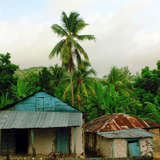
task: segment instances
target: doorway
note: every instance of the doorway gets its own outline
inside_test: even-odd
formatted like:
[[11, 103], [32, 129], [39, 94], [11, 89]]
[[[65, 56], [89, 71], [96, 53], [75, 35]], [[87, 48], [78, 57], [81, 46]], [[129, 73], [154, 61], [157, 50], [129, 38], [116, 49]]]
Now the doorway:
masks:
[[69, 154], [70, 150], [70, 132], [71, 132], [70, 128], [57, 128], [56, 132], [57, 142], [57, 151], [58, 153]]
[[129, 140], [128, 141], [128, 153], [129, 157], [136, 157], [140, 156], [140, 147], [139, 140], [137, 139], [131, 139]]
[[28, 152], [28, 142], [29, 138], [28, 134], [28, 130], [24, 129], [19, 129], [15, 130], [15, 138], [16, 150], [16, 154], [27, 154]]

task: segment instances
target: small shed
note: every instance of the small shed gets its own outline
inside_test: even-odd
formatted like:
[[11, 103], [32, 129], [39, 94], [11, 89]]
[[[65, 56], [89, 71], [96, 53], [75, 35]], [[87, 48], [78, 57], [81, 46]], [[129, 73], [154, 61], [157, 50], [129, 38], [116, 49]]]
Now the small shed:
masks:
[[[95, 136], [95, 133], [104, 132], [116, 131], [123, 130], [127, 129], [127, 130], [139, 128], [143, 129], [148, 132], [155, 134], [156, 136], [153, 137], [153, 141], [154, 149], [153, 154], [154, 158], [160, 158], [160, 123], [158, 123], [150, 121], [142, 120], [136, 117], [121, 113], [114, 113], [116, 114], [106, 115], [102, 116], [87, 123], [83, 126], [85, 131], [85, 135], [86, 135], [89, 133], [93, 135], [91, 136]], [[86, 142], [87, 144], [87, 139]]]
[[86, 134], [86, 146], [87, 150], [95, 153], [100, 156], [108, 158], [122, 158], [131, 157], [148, 156], [152, 157], [153, 155], [153, 146], [152, 139], [155, 135], [146, 131], [142, 129], [128, 129], [126, 130], [120, 130], [105, 132], [89, 133], [88, 131]]
[[47, 155], [51, 153], [70, 154], [74, 154], [79, 155], [84, 153], [83, 141], [82, 120], [82, 113], [78, 110], [68, 105], [57, 98], [50, 95], [45, 92], [40, 91], [26, 98], [21, 101], [10, 106], [5, 109], [0, 111], [0, 154], [6, 154], [6, 152], [13, 154], [24, 155], [31, 154], [36, 154]]

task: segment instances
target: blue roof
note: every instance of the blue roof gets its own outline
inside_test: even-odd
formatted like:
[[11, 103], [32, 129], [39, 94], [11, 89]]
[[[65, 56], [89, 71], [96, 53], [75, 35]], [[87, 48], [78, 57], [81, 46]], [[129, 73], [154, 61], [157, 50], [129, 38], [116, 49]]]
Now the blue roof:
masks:
[[130, 138], [140, 138], [153, 137], [156, 135], [151, 133], [150, 133], [142, 129], [138, 128], [134, 128], [132, 129], [118, 130], [114, 131], [102, 132], [97, 132], [98, 135], [108, 138], [112, 139], [115, 138], [115, 139], [118, 138], [118, 139], [121, 138], [119, 139], [123, 138], [125, 139], [125, 138], [129, 139]]
[[51, 112], [80, 112], [80, 111], [67, 104], [63, 102], [57, 98], [50, 95], [45, 92], [41, 92], [43, 91], [39, 92], [38, 92], [31, 96], [14, 105], [9, 109], [7, 110], [22, 111], [34, 111]]

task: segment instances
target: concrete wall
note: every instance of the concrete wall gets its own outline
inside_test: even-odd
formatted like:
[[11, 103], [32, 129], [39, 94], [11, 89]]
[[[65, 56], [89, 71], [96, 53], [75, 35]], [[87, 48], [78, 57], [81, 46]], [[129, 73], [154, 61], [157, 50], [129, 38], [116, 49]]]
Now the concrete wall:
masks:
[[[128, 148], [127, 139], [108, 139], [99, 135], [91, 134], [93, 133], [88, 133], [86, 137], [86, 149], [90, 150], [89, 151], [97, 153], [100, 156], [107, 158], [124, 158], [128, 157]], [[152, 138], [144, 138], [140, 139], [140, 148], [141, 156], [152, 156], [153, 154], [153, 147]]]
[[113, 140], [105, 138], [101, 136], [94, 134], [90, 133], [86, 133], [85, 136], [85, 149], [90, 152], [94, 154], [94, 153], [98, 155], [99, 156], [105, 157], [108, 158], [112, 158], [113, 154], [113, 149], [112, 151], [113, 147], [112, 145]]
[[[43, 129], [33, 129], [34, 133], [34, 145], [37, 154], [44, 154], [46, 155], [52, 152], [56, 152], [56, 128], [52, 128], [48, 129], [47, 128]], [[83, 132], [82, 127], [72, 127], [71, 130], [70, 145], [70, 149], [71, 153], [74, 153], [74, 143], [76, 148], [75, 150], [77, 156], [83, 154], [85, 154], [84, 153]], [[28, 150], [29, 154], [32, 154], [31, 132], [30, 131], [29, 138], [29, 146]], [[75, 135], [74, 133], [75, 131]], [[75, 139], [75, 143], [74, 141]]]
[[75, 150], [77, 155], [77, 156], [85, 154], [84, 153], [84, 144], [85, 146], [84, 141], [84, 133], [82, 127], [72, 127], [71, 130], [71, 153], [74, 154]]
[[113, 145], [114, 151], [114, 158], [123, 158], [127, 157], [127, 141], [124, 139], [114, 139]]
[[99, 155], [100, 155], [107, 158], [112, 158], [113, 154], [113, 145], [112, 147], [113, 143], [113, 140], [112, 139], [108, 139], [101, 136], [97, 135], [96, 142], [97, 142], [96, 146], [96, 150], [98, 154]]
[[152, 133], [157, 135], [158, 136], [154, 136], [153, 139], [153, 146], [154, 147], [153, 151], [154, 149], [153, 156], [155, 159], [160, 159], [160, 129], [158, 128], [154, 128], [156, 129], [149, 129], [148, 131]]
[[[36, 150], [36, 153], [39, 154], [48, 154], [52, 152], [55, 152], [56, 150], [56, 129], [52, 128], [53, 129], [34, 129], [34, 146]], [[29, 138], [29, 153], [32, 154], [31, 136], [31, 134], [28, 135], [30, 135]]]
[[123, 157], [121, 158], [127, 157], [127, 143], [125, 139], [108, 139], [99, 135], [94, 136], [96, 135], [95, 134], [89, 133], [86, 137], [86, 149], [90, 150], [89, 151], [97, 153], [97, 155], [107, 158], [119, 158]]
[[[115, 139], [114, 142], [114, 158], [124, 158], [129, 156], [127, 154], [128, 152], [127, 140], [125, 139]], [[152, 157], [153, 155], [153, 145], [152, 140], [153, 142], [152, 138], [143, 138], [139, 140], [140, 144], [140, 150], [141, 156], [148, 156]]]

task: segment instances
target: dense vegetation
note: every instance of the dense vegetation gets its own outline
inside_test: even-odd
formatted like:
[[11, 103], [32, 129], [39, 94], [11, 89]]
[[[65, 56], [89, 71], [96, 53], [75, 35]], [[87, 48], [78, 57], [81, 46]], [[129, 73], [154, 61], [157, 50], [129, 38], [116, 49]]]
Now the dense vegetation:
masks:
[[51, 27], [57, 34], [64, 38], [58, 43], [50, 53], [50, 57], [54, 57], [56, 55], [60, 55], [60, 59], [62, 63], [61, 67], [57, 65], [50, 67], [36, 67], [23, 70], [20, 70], [19, 67], [11, 62], [9, 53], [4, 54], [0, 54], [0, 106], [1, 108], [20, 100], [37, 91], [43, 90], [53, 95], [86, 113], [86, 116], [88, 120], [92, 119], [105, 114], [120, 113], [124, 113], [140, 117], [140, 118], [145, 119], [153, 120], [158, 122], [160, 118], [160, 61], [157, 62], [157, 68], [151, 70], [148, 66], [142, 69], [141, 73], [133, 76], [127, 67], [117, 68], [116, 66], [112, 67], [109, 73], [102, 78], [97, 77], [95, 71], [89, 63], [88, 56], [86, 52], [76, 40], [84, 40], [86, 39], [91, 40], [96, 38], [92, 35], [78, 35], [79, 31], [83, 29], [87, 24], [80, 18], [78, 13], [73, 12], [72, 11], [68, 17], [63, 11], [62, 16], [63, 27], [55, 24]]
[[[102, 78], [97, 78], [94, 70], [88, 62], [84, 62], [84, 66], [82, 69], [78, 69], [74, 70], [73, 75], [74, 101], [75, 107], [86, 113], [88, 120], [92, 119], [105, 114], [118, 113], [124, 113], [132, 115], [137, 116], [143, 119], [148, 119], [156, 121], [159, 121], [160, 117], [160, 60], [157, 63], [157, 68], [152, 70], [147, 67], [143, 68], [140, 74], [136, 75], [131, 74], [127, 67], [118, 68], [114, 66], [111, 69], [108, 75], [106, 75]], [[6, 54], [0, 54], [0, 108], [4, 107], [9, 104], [18, 101], [31, 94], [42, 89], [43, 90], [57, 97], [71, 105], [72, 103], [72, 94], [70, 88], [70, 76], [68, 72], [61, 67], [57, 65], [50, 67], [43, 67], [31, 68], [23, 70], [18, 69], [17, 65], [11, 63], [10, 58], [10, 54], [8, 53]]]

